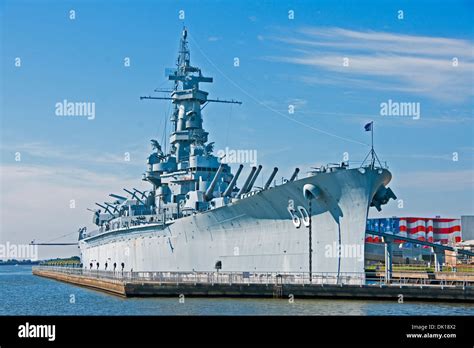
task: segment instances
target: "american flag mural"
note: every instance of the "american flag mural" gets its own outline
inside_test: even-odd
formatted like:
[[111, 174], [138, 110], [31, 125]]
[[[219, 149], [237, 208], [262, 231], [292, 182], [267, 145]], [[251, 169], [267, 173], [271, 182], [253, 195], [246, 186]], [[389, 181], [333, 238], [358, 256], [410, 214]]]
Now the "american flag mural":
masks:
[[[367, 219], [367, 230], [389, 233], [423, 241], [445, 244], [452, 242], [461, 242], [461, 219], [433, 218], [407, 217], [394, 217], [392, 218]], [[373, 243], [377, 243], [381, 241], [379, 236], [366, 234], [366, 242]], [[398, 242], [402, 242], [400, 239]]]

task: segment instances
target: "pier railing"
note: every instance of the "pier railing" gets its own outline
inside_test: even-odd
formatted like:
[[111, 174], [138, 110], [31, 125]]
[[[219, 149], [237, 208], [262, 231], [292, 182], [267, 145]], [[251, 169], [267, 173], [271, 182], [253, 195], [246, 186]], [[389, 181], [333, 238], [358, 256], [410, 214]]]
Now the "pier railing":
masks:
[[247, 272], [162, 272], [141, 272], [97, 270], [84, 269], [75, 267], [55, 266], [35, 266], [34, 269], [45, 271], [59, 272], [65, 274], [75, 275], [114, 280], [137, 282], [144, 281], [148, 282], [171, 283], [237, 284], [267, 284], [272, 285], [295, 284], [361, 284], [365, 283], [365, 273], [333, 273], [329, 272], [323, 273], [312, 273], [311, 281], [308, 273]]
[[432, 274], [420, 272], [406, 271], [402, 273], [393, 272], [391, 279], [385, 279], [385, 272], [371, 271], [361, 273], [355, 272], [335, 273], [337, 272], [312, 273], [311, 280], [308, 272], [295, 273], [275, 272], [169, 272], [139, 272], [85, 269], [75, 267], [59, 266], [34, 266], [37, 270], [58, 272], [66, 274], [104, 279], [120, 282], [126, 281], [131, 282], [149, 282], [183, 284], [246, 284], [289, 285], [329, 284], [346, 285], [361, 285], [365, 284], [379, 286], [396, 284], [397, 285], [433, 285], [450, 286], [455, 285], [470, 286], [474, 285], [474, 273], [455, 272]]

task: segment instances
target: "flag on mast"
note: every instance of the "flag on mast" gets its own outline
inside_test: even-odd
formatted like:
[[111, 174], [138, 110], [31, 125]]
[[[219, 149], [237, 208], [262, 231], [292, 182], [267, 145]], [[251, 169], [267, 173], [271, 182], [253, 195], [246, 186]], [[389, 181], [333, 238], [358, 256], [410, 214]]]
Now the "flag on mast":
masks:
[[365, 131], [371, 131], [372, 129], [373, 121], [369, 123], [367, 123], [364, 127]]

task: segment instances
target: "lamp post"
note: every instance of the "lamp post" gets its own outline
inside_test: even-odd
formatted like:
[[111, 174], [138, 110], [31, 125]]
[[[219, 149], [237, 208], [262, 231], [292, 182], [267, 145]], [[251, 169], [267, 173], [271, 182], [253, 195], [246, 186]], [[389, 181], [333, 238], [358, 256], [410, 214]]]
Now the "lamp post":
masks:
[[311, 284], [312, 282], [312, 202], [311, 198], [312, 197], [308, 198], [309, 206], [309, 224], [308, 228], [309, 236], [309, 280]]
[[305, 184], [303, 188], [303, 196], [308, 200], [309, 210], [309, 221], [308, 228], [309, 240], [308, 244], [309, 256], [309, 278], [311, 284], [312, 282], [312, 251], [313, 253], [312, 244], [312, 199], [319, 200], [323, 193], [319, 187], [315, 185], [311, 184]]

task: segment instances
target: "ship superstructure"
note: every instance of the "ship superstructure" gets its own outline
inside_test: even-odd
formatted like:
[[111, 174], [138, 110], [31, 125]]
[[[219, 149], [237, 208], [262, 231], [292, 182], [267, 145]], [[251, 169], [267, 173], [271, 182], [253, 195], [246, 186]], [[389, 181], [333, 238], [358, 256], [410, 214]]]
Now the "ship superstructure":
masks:
[[[89, 232], [81, 228], [79, 240], [83, 267], [92, 269], [148, 271], [206, 271], [219, 270], [251, 272], [329, 272], [363, 272], [363, 261], [357, 256], [346, 258], [336, 251], [344, 244], [363, 248], [368, 207], [374, 206], [378, 209], [396, 196], [386, 186], [392, 178], [390, 172], [373, 161], [368, 165], [350, 169], [347, 163], [322, 167], [299, 179], [299, 169], [295, 169], [293, 175], [279, 186], [273, 181], [279, 168], [274, 168], [262, 187], [254, 187], [263, 166], [253, 166], [248, 176], [239, 185], [238, 181], [243, 165], [233, 174], [230, 166], [213, 154], [213, 143], [208, 141], [208, 134], [203, 128], [203, 108], [210, 102], [240, 103], [208, 98], [208, 93], [200, 89], [200, 84], [213, 82], [212, 78], [204, 76], [199, 68], [191, 65], [186, 28], [181, 37], [176, 69], [168, 77], [175, 85], [168, 97], [143, 97], [143, 99], [171, 99], [173, 106], [171, 121], [170, 148], [167, 153], [156, 140], [151, 140], [153, 151], [147, 159], [147, 169], [142, 179], [151, 184], [150, 191], [126, 190], [128, 196], [110, 194], [115, 199], [112, 203], [96, 204], [102, 209], [94, 211], [94, 223], [99, 229]], [[334, 245], [337, 250], [329, 252]], [[311, 236], [308, 242], [308, 228]]]

